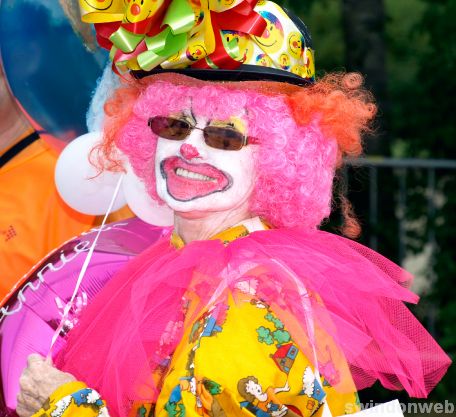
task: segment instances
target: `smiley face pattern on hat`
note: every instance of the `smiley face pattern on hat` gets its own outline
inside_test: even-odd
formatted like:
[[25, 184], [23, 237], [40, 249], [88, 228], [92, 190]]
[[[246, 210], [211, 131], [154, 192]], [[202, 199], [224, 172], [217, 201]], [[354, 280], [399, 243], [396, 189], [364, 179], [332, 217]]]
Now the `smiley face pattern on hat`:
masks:
[[[306, 43], [304, 36], [298, 28], [281, 7], [271, 1], [265, 0], [260, 0], [254, 10], [265, 19], [267, 26], [262, 36], [253, 36], [237, 31], [222, 30], [222, 40], [226, 50], [232, 58], [243, 64], [261, 66], [279, 69], [291, 72], [308, 80], [314, 80], [315, 76], [314, 51]], [[161, 67], [171, 69], [188, 67], [200, 59], [205, 59], [211, 67], [218, 68], [208, 57], [203, 22], [204, 11], [195, 8], [195, 21], [196, 25], [192, 30], [185, 50], [180, 51], [161, 64]], [[240, 2], [235, 0], [222, 0], [226, 3], [230, 2], [234, 5]]]
[[[97, 34], [101, 46], [109, 50], [116, 67], [122, 71], [142, 69], [148, 71], [157, 67], [168, 69], [182, 69], [202, 62], [204, 67], [219, 68], [234, 68], [236, 61], [242, 64], [268, 67], [291, 72], [310, 81], [315, 78], [314, 52], [311, 48], [309, 36], [297, 26], [282, 8], [270, 0], [249, 1], [245, 0], [172, 0], [169, 4], [164, 0], [80, 0], [81, 14], [84, 21], [90, 23], [98, 23]], [[261, 34], [262, 28], [252, 33], [242, 21], [242, 10], [254, 6], [253, 11], [266, 27]], [[184, 38], [180, 35], [173, 34], [174, 38], [161, 38], [169, 22], [179, 23], [183, 12], [187, 20]], [[235, 10], [240, 13], [236, 19], [226, 16]], [[175, 36], [180, 36], [178, 48], [167, 47], [178, 40]], [[152, 61], [140, 57], [148, 54], [154, 55]], [[226, 56], [231, 64], [227, 64], [220, 56]]]

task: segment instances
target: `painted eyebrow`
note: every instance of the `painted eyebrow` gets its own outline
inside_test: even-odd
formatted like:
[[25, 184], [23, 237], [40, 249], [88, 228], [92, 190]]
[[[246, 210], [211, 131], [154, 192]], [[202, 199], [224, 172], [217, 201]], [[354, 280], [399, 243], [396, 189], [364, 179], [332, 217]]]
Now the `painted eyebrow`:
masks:
[[193, 113], [192, 109], [188, 110], [190, 111], [184, 110], [182, 110], [177, 113], [178, 116], [187, 119], [192, 119], [193, 122], [196, 122], [196, 119]]
[[212, 125], [210, 124], [215, 121], [216, 122], [226, 123], [229, 126], [234, 128], [236, 127], [234, 123], [234, 122], [227, 120], [212, 119], [208, 121], [208, 125]]
[[192, 97], [189, 97], [190, 105], [190, 115], [192, 118], [195, 123], [196, 121], [196, 117], [194, 113], [193, 112], [193, 101]]
[[193, 121], [197, 122], [196, 121], [196, 117], [194, 113], [193, 114], [193, 109], [194, 108], [190, 107], [190, 116], [192, 117]]

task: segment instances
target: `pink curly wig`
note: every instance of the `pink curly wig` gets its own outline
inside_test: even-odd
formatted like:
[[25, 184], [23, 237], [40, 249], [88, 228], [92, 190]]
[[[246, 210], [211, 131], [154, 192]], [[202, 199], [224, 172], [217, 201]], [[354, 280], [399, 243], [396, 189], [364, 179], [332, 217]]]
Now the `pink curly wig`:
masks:
[[157, 139], [148, 126], [147, 121], [153, 115], [168, 115], [190, 107], [190, 103], [195, 114], [221, 120], [239, 114], [239, 109], [244, 109], [249, 135], [259, 139], [259, 148], [255, 155], [256, 159], [257, 181], [250, 203], [251, 214], [260, 216], [275, 227], [288, 227], [299, 226], [315, 229], [330, 212], [333, 180], [336, 168], [341, 164], [343, 155], [357, 156], [361, 151], [361, 134], [369, 129], [368, 125], [376, 112], [370, 94], [362, 88], [362, 78], [356, 74], [327, 76], [310, 88], [303, 88], [271, 82], [212, 83], [195, 80], [188, 77], [169, 74], [149, 77], [141, 82], [130, 83], [119, 89], [105, 105], [106, 119], [102, 149], [105, 160], [105, 168], [114, 170], [120, 167], [115, 155], [115, 148], [120, 149], [128, 158], [135, 172], [145, 183], [150, 196], [159, 201], [155, 188], [154, 157]]

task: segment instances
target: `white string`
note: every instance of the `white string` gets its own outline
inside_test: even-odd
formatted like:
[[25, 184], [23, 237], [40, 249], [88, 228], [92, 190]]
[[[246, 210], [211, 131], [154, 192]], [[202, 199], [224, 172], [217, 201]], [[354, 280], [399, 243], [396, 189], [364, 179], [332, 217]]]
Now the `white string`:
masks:
[[118, 181], [113, 195], [111, 201], [100, 226], [89, 250], [78, 277], [72, 296], [70, 300], [66, 305], [63, 314], [62, 318], [52, 338], [49, 352], [46, 359], [50, 362], [51, 358], [52, 349], [59, 336], [60, 333], [63, 328], [78, 292], [90, 262], [99, 237], [104, 227], [108, 217], [112, 210], [114, 204], [119, 192], [122, 181], [124, 177], [124, 174], [122, 174]]
[[[315, 328], [315, 324], [314, 317], [308, 291], [302, 282], [290, 268], [281, 262], [275, 259], [271, 259], [272, 262], [276, 264], [286, 272], [290, 276], [291, 276], [299, 292], [300, 299], [304, 310], [309, 339], [313, 352], [314, 370], [314, 374], [320, 383], [321, 377], [319, 367], [316, 343]], [[322, 417], [333, 417], [325, 397], [323, 405]]]

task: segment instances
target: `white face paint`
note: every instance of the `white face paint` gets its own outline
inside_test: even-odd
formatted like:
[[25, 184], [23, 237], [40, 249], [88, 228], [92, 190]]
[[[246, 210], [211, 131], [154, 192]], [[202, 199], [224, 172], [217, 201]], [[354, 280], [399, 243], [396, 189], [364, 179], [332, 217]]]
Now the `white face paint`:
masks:
[[[155, 160], [155, 168], [157, 192], [160, 198], [175, 212], [186, 213], [196, 212], [201, 213], [226, 211], [237, 208], [246, 203], [252, 192], [255, 178], [254, 167], [254, 145], [244, 147], [237, 151], [228, 151], [211, 147], [206, 144], [201, 130], [193, 129], [187, 138], [181, 141], [175, 141], [162, 138], [158, 138]], [[203, 128], [211, 123], [207, 118], [197, 117], [191, 121], [196, 127]]]

